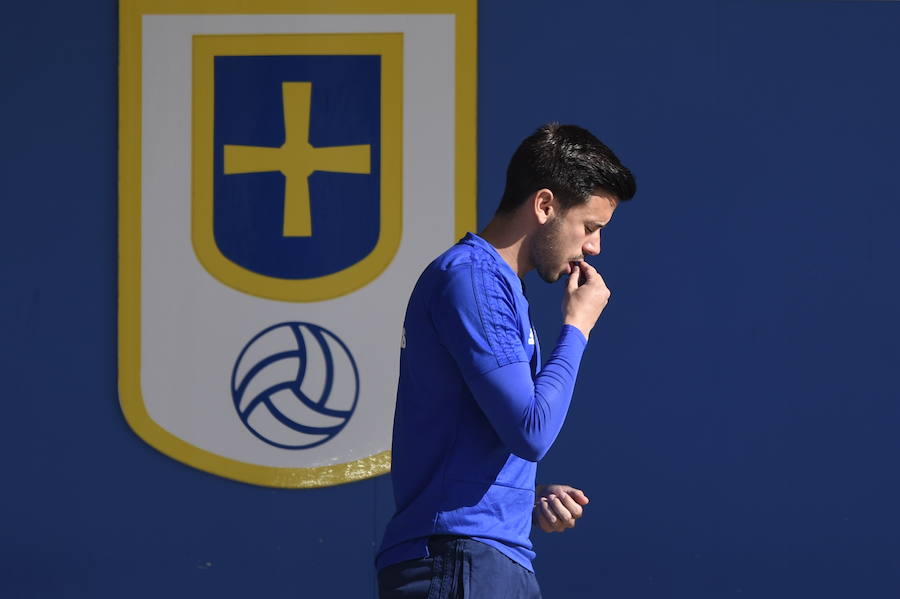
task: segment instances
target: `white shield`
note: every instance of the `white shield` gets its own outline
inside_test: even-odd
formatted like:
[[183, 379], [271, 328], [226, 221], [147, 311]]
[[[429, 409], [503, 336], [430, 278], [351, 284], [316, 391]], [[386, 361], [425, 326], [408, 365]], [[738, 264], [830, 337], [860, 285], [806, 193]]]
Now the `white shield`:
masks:
[[[123, 2], [121, 18], [120, 147], [120, 401], [128, 422], [140, 437], [167, 455], [208, 472], [254, 484], [287, 487], [324, 486], [373, 476], [387, 472], [402, 323], [407, 298], [422, 267], [475, 225], [474, 2], [462, 2], [442, 14], [415, 14], [414, 1], [404, 14], [356, 14], [338, 1], [328, 14], [301, 14], [284, 2], [255, 3], [256, 14], [210, 14], [206, 3], [185, 2], [177, 14], [151, 14], [146, 2]], [[212, 107], [202, 53], [226, 47], [268, 56], [285, 54], [283, 44], [296, 42], [296, 53], [328, 54], [335, 34], [360, 45], [334, 54], [379, 53], [383, 73], [395, 69], [394, 101], [383, 103], [397, 123], [383, 130], [383, 149], [382, 162], [369, 164], [360, 145], [345, 172], [380, 174], [385, 231], [367, 258], [339, 273], [298, 281], [246, 269], [219, 255], [210, 223], [209, 179], [216, 167], [207, 155], [220, 150], [204, 122], [213, 123]], [[302, 223], [285, 227], [285, 235], [316, 236], [316, 229]], [[295, 82], [285, 86], [285, 97], [310, 92]], [[258, 40], [260, 49], [229, 45], [234, 40]], [[294, 186], [290, 193], [302, 197], [306, 188]]]

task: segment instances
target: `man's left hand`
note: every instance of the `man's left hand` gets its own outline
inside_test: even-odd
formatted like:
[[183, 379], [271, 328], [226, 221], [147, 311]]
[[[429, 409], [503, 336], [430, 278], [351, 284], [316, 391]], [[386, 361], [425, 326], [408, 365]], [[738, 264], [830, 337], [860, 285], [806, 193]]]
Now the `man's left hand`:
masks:
[[583, 491], [566, 485], [538, 485], [536, 489], [536, 499], [533, 511], [533, 524], [537, 525], [545, 532], [562, 532], [567, 529], [574, 527], [576, 522], [583, 514], [583, 508], [589, 501]]

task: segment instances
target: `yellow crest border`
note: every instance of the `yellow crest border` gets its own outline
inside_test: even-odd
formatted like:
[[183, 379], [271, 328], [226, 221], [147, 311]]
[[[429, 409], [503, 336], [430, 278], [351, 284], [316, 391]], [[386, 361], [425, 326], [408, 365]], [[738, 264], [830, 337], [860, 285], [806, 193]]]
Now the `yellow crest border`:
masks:
[[477, 0], [439, 0], [425, 4], [411, 0], [393, 0], [375, 3], [358, 0], [313, 0], [300, 3], [293, 0], [260, 0], [251, 4], [241, 0], [120, 0], [119, 127], [119, 313], [118, 321], [119, 400], [127, 422], [142, 439], [159, 451], [181, 462], [216, 475], [251, 484], [283, 488], [312, 488], [351, 482], [385, 474], [390, 470], [390, 451], [346, 463], [312, 468], [284, 468], [259, 466], [223, 457], [192, 445], [166, 431], [150, 417], [142, 398], [140, 361], [141, 333], [141, 146], [142, 16], [154, 14], [452, 14], [455, 18], [456, 95], [455, 100], [455, 229], [457, 237], [476, 228], [476, 156]]

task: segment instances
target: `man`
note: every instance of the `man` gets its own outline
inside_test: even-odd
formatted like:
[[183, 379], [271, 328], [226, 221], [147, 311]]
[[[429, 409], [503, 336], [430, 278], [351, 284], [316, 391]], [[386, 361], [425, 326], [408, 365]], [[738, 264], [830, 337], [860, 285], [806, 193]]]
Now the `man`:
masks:
[[[602, 278], [583, 258], [600, 253], [601, 233], [619, 203], [635, 195], [634, 177], [599, 139], [578, 126], [545, 125], [523, 141], [510, 160], [504, 194], [496, 215], [480, 235], [469, 234], [428, 266], [413, 289], [406, 314], [401, 345], [400, 374], [394, 423], [392, 469], [396, 508], [376, 560], [381, 598], [540, 598], [531, 563], [534, 553], [528, 536], [533, 522], [547, 532], [572, 527], [588, 500], [581, 491], [562, 485], [535, 486], [536, 463], [546, 454], [561, 428], [570, 402], [580, 360], [590, 332], [611, 295]], [[521, 277], [534, 268], [547, 283], [565, 277], [562, 330], [552, 354], [542, 369], [539, 346], [530, 320]]]

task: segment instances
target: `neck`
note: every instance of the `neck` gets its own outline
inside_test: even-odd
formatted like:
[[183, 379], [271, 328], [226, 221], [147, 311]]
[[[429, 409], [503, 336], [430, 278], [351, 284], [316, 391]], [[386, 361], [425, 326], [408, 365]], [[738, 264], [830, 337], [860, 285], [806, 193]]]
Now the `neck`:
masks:
[[529, 259], [528, 237], [524, 228], [517, 221], [516, 213], [508, 215], [496, 215], [480, 234], [478, 235], [493, 246], [501, 257], [520, 278], [533, 268]]

